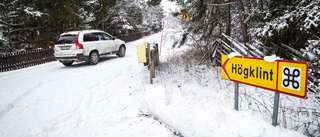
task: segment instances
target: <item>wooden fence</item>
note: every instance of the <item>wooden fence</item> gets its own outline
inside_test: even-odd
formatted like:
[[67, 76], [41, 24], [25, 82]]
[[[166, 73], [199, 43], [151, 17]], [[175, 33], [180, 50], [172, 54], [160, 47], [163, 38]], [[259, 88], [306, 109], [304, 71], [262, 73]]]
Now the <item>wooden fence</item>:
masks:
[[31, 66], [33, 66], [49, 62], [54, 61], [55, 61], [54, 52], [52, 48], [48, 48], [50, 49], [41, 49], [23, 52], [17, 52], [0, 55], [0, 72], [3, 72], [12, 70], [16, 70], [21, 68], [25, 68]]
[[143, 33], [137, 33], [133, 34], [125, 36], [117, 36], [117, 38], [122, 40], [126, 42], [129, 42], [140, 39], [141, 38], [146, 34]]

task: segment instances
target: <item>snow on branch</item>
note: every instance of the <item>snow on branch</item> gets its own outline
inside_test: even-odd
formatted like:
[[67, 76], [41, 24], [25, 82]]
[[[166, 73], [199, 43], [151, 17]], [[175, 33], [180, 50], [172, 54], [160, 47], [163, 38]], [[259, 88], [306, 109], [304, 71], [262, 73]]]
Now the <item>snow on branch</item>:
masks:
[[30, 15], [31, 15], [35, 17], [41, 17], [44, 13], [37, 11], [33, 11], [33, 8], [29, 7], [28, 7], [23, 11]]
[[[301, 24], [300, 29], [307, 30], [311, 29], [313, 27], [318, 27], [320, 22], [320, 2], [318, 1], [301, 1], [296, 8], [292, 11], [286, 10], [282, 16], [275, 18], [270, 21], [265, 23], [264, 26], [250, 29], [251, 33], [258, 36], [259, 37], [269, 37], [273, 36], [274, 31], [280, 32], [282, 30], [288, 27], [288, 22], [293, 22], [299, 20], [301, 20], [302, 26]], [[266, 13], [266, 17], [269, 17], [267, 16], [271, 14], [267, 11]]]

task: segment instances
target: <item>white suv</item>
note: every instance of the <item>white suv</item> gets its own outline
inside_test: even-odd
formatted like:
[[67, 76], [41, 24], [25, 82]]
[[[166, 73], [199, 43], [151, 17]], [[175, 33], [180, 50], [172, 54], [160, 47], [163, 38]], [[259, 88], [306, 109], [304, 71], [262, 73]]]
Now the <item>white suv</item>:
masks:
[[125, 42], [121, 40], [117, 39], [113, 36], [103, 31], [97, 30], [86, 30], [82, 31], [74, 31], [66, 32], [60, 35], [56, 41], [54, 47], [55, 54], [55, 58], [66, 66], [71, 66], [73, 62], [84, 61], [88, 62], [93, 65], [97, 64], [99, 60], [99, 56], [101, 55], [116, 54], [120, 57], [124, 57], [126, 51]]

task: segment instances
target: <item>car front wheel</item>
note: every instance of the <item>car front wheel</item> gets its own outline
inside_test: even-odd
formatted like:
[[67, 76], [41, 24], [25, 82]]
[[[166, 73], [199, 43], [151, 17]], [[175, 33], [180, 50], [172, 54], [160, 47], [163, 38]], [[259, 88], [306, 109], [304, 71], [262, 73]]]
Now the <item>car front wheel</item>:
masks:
[[89, 58], [90, 56], [90, 60], [89, 61], [91, 65], [96, 65], [97, 64], [99, 60], [99, 56], [98, 52], [94, 51], [92, 53], [91, 51]]
[[121, 45], [118, 52], [118, 56], [120, 57], [124, 57], [125, 55], [126, 49], [124, 45]]

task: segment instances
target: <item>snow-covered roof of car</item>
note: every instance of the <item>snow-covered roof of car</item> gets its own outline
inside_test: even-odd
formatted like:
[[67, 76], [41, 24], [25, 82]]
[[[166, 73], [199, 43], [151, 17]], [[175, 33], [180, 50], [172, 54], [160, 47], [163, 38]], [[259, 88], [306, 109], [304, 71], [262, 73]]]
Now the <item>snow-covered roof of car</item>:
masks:
[[65, 32], [60, 35], [76, 35], [81, 31], [68, 31], [70, 32]]
[[83, 30], [81, 31], [70, 31], [62, 33], [61, 35], [76, 35], [80, 32], [86, 33], [89, 32], [105, 32], [101, 30]]

